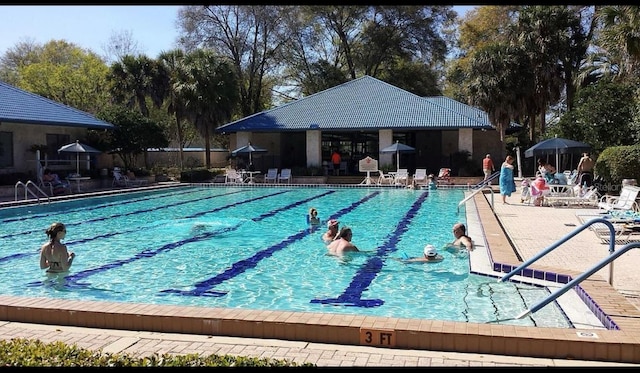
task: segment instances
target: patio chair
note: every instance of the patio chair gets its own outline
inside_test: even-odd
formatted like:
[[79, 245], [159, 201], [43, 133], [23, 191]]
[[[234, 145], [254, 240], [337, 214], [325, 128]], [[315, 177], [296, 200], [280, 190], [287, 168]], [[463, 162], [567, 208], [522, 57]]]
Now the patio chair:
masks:
[[408, 169], [399, 168], [397, 171], [394, 178], [394, 183], [397, 184], [402, 184], [407, 185], [408, 183], [408, 177], [409, 177], [408, 173]]
[[289, 184], [291, 181], [291, 169], [289, 168], [283, 168], [280, 173], [278, 177], [278, 183], [285, 181]]
[[267, 183], [271, 182], [276, 183], [278, 178], [278, 168], [269, 168], [267, 173], [264, 177], [264, 182]]
[[241, 173], [234, 169], [227, 169], [225, 173], [225, 183], [230, 184], [240, 184], [244, 183], [244, 180], [241, 174]]
[[573, 195], [564, 196], [562, 195], [552, 195], [545, 197], [548, 204], [553, 206], [558, 205], [564, 205], [569, 206], [573, 205], [584, 206], [596, 206], [600, 198], [598, 192], [597, 188], [593, 187], [587, 188], [584, 192], [581, 186], [577, 185], [574, 187], [574, 191]]
[[619, 196], [611, 196], [603, 195], [597, 205], [599, 208], [605, 210], [605, 212], [616, 211], [634, 211], [636, 212], [640, 210], [636, 201], [640, 188], [635, 186], [628, 185], [623, 187]]
[[390, 174], [385, 174], [382, 170], [378, 170], [379, 175], [377, 183], [379, 185], [383, 185], [385, 184], [390, 185], [394, 183], [394, 176]]
[[119, 167], [115, 167], [113, 171], [113, 177], [112, 186], [134, 187], [141, 186], [147, 183], [147, 180], [141, 180], [132, 179], [123, 174]]
[[418, 169], [417, 168], [413, 176], [412, 182], [414, 186], [425, 185], [426, 185], [428, 181], [427, 178], [427, 173], [426, 169], [422, 168]]

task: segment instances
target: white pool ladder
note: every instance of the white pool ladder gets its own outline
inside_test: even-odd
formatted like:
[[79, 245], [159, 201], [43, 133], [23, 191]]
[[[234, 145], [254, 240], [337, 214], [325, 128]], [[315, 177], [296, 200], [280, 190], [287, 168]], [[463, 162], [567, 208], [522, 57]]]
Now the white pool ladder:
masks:
[[24, 195], [25, 195], [24, 199], [26, 200], [29, 198], [29, 194], [36, 198], [39, 204], [40, 202], [40, 197], [29, 188], [31, 186], [38, 192], [42, 194], [46, 198], [49, 203], [50, 199], [48, 195], [32, 181], [29, 180], [25, 183], [19, 181], [15, 184], [14, 193], [14, 200], [18, 202], [18, 191], [19, 187], [24, 187], [25, 192]]

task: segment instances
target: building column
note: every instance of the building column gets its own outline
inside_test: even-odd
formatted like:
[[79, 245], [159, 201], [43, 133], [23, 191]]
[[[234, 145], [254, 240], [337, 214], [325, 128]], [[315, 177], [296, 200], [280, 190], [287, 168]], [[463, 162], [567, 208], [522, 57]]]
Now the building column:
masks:
[[[377, 132], [379, 132], [379, 150], [389, 146], [393, 144], [393, 130], [389, 129], [381, 129]], [[379, 167], [393, 165], [393, 157], [394, 153], [379, 153]]]
[[322, 151], [321, 146], [322, 134], [320, 130], [306, 130], [306, 167], [322, 167]]
[[473, 129], [467, 128], [461, 128], [458, 132], [458, 151], [469, 151], [473, 158]]

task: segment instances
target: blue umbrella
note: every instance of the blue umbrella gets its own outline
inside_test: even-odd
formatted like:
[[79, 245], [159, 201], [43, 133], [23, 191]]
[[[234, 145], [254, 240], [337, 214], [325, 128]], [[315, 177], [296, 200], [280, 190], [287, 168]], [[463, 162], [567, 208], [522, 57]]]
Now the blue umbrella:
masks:
[[239, 154], [249, 154], [249, 162], [251, 165], [252, 161], [252, 153], [256, 152], [257, 153], [263, 153], [268, 152], [268, 150], [263, 148], [258, 147], [253, 145], [249, 142], [248, 145], [238, 148], [232, 151], [231, 156], [235, 157]]
[[415, 148], [412, 147], [405, 144], [399, 143], [400, 142], [396, 141], [397, 142], [380, 150], [380, 153], [396, 153], [397, 169], [399, 169], [399, 153], [403, 152], [406, 153], [410, 153], [415, 151]]
[[559, 161], [559, 154], [570, 154], [590, 151], [591, 146], [585, 143], [573, 140], [555, 137], [553, 138], [547, 139], [540, 142], [526, 150], [524, 154], [528, 158], [536, 156], [555, 155], [557, 168]]

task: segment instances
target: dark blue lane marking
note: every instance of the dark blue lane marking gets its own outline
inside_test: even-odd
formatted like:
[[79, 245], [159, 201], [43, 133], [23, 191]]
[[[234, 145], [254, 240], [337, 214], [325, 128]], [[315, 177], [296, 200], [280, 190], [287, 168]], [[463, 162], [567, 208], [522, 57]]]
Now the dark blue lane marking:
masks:
[[[92, 210], [96, 210], [109, 207], [115, 206], [119, 206], [127, 204], [156, 199], [163, 198], [173, 197], [177, 195], [193, 193], [200, 191], [200, 188], [195, 190], [190, 190], [184, 191], [184, 190], [168, 194], [155, 195], [151, 196], [147, 196], [140, 198], [130, 199], [123, 201], [117, 202], [98, 205], [90, 208], [84, 207], [73, 209], [66, 210], [65, 213], [84, 212]], [[5, 223], [10, 222], [27, 220], [35, 218], [40, 218], [50, 216], [56, 214], [60, 214], [60, 211], [53, 211], [46, 213], [27, 216], [23, 216], [1, 220], [0, 223]]]
[[[130, 230], [121, 230], [117, 232], [113, 233], [109, 233], [89, 238], [68, 242], [67, 245], [69, 247], [78, 244], [89, 242], [98, 239], [112, 237], [117, 235], [131, 233], [139, 230], [139, 227], [136, 227]], [[0, 263], [11, 260], [16, 259], [27, 256], [39, 255], [39, 248], [38, 251], [34, 253], [24, 253], [16, 254], [5, 257], [0, 258]], [[215, 212], [231, 207], [237, 206], [240, 203], [235, 203], [220, 207], [213, 210], [209, 210], [202, 213], [198, 213], [198, 216], [208, 213]], [[239, 192], [232, 192], [219, 195], [208, 197], [205, 199], [213, 198], [224, 195], [233, 194]], [[264, 196], [252, 199], [243, 201], [242, 203], [249, 202], [264, 198]], [[268, 195], [266, 196], [273, 196], [279, 194], [287, 192], [285, 191], [280, 192]], [[72, 224], [67, 224], [67, 226], [74, 225]], [[161, 207], [167, 207], [166, 205]]]
[[380, 299], [361, 299], [363, 291], [367, 290], [370, 284], [380, 271], [384, 263], [384, 259], [388, 254], [397, 250], [397, 245], [400, 240], [402, 235], [408, 230], [408, 226], [428, 196], [428, 191], [422, 194], [414, 203], [384, 243], [377, 250], [375, 256], [368, 259], [357, 272], [349, 285], [341, 295], [336, 298], [322, 299], [314, 299], [309, 302], [314, 303], [362, 307], [376, 307], [381, 305], [385, 302]]
[[[256, 197], [237, 203], [233, 205], [238, 205], [263, 199], [268, 198], [282, 194], [288, 192], [288, 190], [284, 190], [275, 193], [263, 195], [263, 196]], [[220, 207], [210, 210], [206, 211], [202, 211], [185, 217], [186, 218], [194, 218], [202, 216], [210, 213], [217, 212], [224, 209], [228, 208], [230, 206], [222, 206], [224, 207]]]
[[[138, 210], [132, 211], [125, 213], [115, 214], [110, 216], [102, 217], [97, 218], [75, 223], [67, 223], [64, 225], [68, 227], [93, 222], [102, 221], [118, 217], [133, 215], [167, 208], [185, 204], [194, 201], [181, 201], [174, 203], [165, 205], [157, 206], [156, 207], [143, 210]], [[240, 191], [235, 191], [211, 196], [197, 199], [197, 201], [216, 198], [223, 196], [234, 194], [246, 191], [245, 189]], [[13, 237], [23, 235], [28, 235], [41, 230], [32, 230], [30, 231], [15, 233], [3, 236], [0, 236], [0, 239]]]
[[[195, 284], [193, 290], [166, 289], [159, 292], [166, 294], [174, 294], [194, 296], [214, 296], [218, 297], [226, 295], [228, 291], [221, 291], [211, 290], [209, 289], [244, 272], [257, 266], [260, 260], [270, 257], [272, 254], [301, 239], [309, 234], [308, 228], [294, 234], [288, 237], [281, 242], [259, 251], [250, 257], [236, 262], [228, 269], [221, 273], [213, 277]], [[355, 202], [339, 211], [335, 216], [341, 216], [351, 211], [360, 205], [381, 193], [376, 191]]]
[[[237, 229], [244, 223], [240, 223], [234, 226], [223, 228], [213, 232], [208, 232], [183, 240], [167, 244], [155, 250], [145, 250], [127, 259], [118, 260], [114, 262], [103, 265], [99, 267], [83, 271], [70, 275], [64, 277], [65, 283], [64, 285], [68, 287], [75, 286], [87, 287], [91, 284], [85, 283], [79, 283], [77, 280], [88, 277], [96, 273], [118, 267], [136, 260], [146, 258], [152, 257], [160, 253], [177, 248], [187, 243], [201, 241], [212, 237], [217, 234], [226, 233]], [[238, 202], [214, 209], [210, 211], [218, 211], [262, 199], [269, 196], [272, 196], [288, 192], [287, 190]], [[289, 206], [299, 205], [335, 192], [329, 191], [313, 197], [293, 203]], [[43, 285], [47, 281], [34, 281], [26, 285], [31, 287]], [[266, 214], [265, 218], [270, 214]]]
[[297, 202], [291, 204], [271, 211], [263, 214], [256, 218], [252, 218], [253, 221], [259, 221], [271, 216], [275, 216], [278, 212], [285, 211], [291, 208], [301, 205], [301, 204], [336, 192], [333, 190], [331, 190], [314, 197], [308, 198], [304, 200]]

